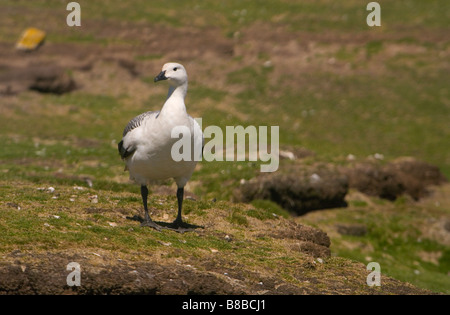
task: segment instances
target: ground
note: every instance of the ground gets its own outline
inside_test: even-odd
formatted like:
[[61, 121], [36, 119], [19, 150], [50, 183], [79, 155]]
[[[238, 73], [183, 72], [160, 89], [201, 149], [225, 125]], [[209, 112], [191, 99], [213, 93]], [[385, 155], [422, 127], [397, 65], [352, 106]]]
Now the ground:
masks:
[[[153, 3], [112, 1], [109, 6], [80, 2], [83, 14], [81, 28], [70, 28], [64, 23], [68, 11], [59, 2], [35, 1], [31, 4], [5, 0], [0, 11], [0, 132], [3, 141], [0, 153], [0, 293], [75, 294], [82, 293], [225, 294], [398, 294], [449, 293], [449, 185], [427, 186], [425, 195], [414, 198], [403, 191], [389, 200], [351, 187], [345, 193], [346, 207], [314, 211], [298, 217], [272, 201], [259, 199], [241, 203], [232, 202], [242, 184], [260, 177], [260, 162], [200, 162], [187, 188], [184, 216], [189, 223], [205, 226], [192, 233], [159, 232], [139, 226], [139, 222], [128, 219], [143, 214], [138, 187], [129, 181], [116, 150], [124, 125], [142, 111], [161, 109], [168, 86], [152, 84], [163, 63], [177, 60], [187, 66], [190, 82], [186, 108], [193, 117], [203, 117], [203, 128], [209, 125], [280, 125], [280, 148], [297, 156], [280, 161], [280, 172], [300, 169], [315, 174], [316, 170], [335, 169], [375, 163], [385, 170], [402, 155], [436, 166], [448, 179], [449, 175], [449, 52], [446, 1], [435, 1], [426, 6], [419, 1], [383, 5], [383, 28], [371, 29], [365, 23], [366, 10], [355, 0], [339, 6], [330, 2], [267, 1], [265, 7], [256, 7], [252, 1], [223, 4], [184, 2], [181, 12], [162, 2]], [[172, 221], [176, 213], [176, 200], [172, 181], [151, 187], [150, 209], [157, 221]], [[47, 40], [38, 50], [27, 53], [14, 51], [14, 43], [28, 26], [41, 27], [47, 32]], [[368, 288], [366, 264], [372, 261], [381, 263], [382, 286]], [[82, 286], [67, 287], [67, 264], [74, 261], [82, 266]]]
[[[182, 234], [167, 230], [160, 232], [144, 227], [132, 219], [135, 214], [144, 212], [137, 206], [130, 209], [120, 201], [135, 197], [133, 193], [112, 193], [102, 190], [96, 204], [92, 195], [98, 190], [60, 185], [53, 189], [36, 189], [34, 185], [16, 182], [33, 201], [7, 205], [3, 212], [2, 226], [9, 225], [9, 230], [2, 230], [3, 240], [3, 253], [0, 267], [1, 279], [1, 292], [8, 294], [427, 294], [432, 293], [383, 275], [381, 287], [370, 287], [365, 283], [369, 273], [364, 264], [339, 257], [330, 257], [330, 238], [321, 230], [307, 226], [269, 211], [239, 204], [233, 205], [223, 201], [210, 202], [186, 200], [185, 219], [204, 228]], [[161, 209], [154, 209], [151, 214], [155, 221], [169, 221], [175, 206], [174, 196], [154, 195], [152, 199], [153, 204], [158, 204]], [[81, 286], [68, 286], [67, 278], [72, 270], [66, 266], [72, 262], [78, 263], [81, 268]], [[4, 184], [4, 189], [15, 195], [15, 188]], [[165, 210], [168, 205], [172, 208], [171, 213]], [[34, 241], [30, 242], [31, 233]]]

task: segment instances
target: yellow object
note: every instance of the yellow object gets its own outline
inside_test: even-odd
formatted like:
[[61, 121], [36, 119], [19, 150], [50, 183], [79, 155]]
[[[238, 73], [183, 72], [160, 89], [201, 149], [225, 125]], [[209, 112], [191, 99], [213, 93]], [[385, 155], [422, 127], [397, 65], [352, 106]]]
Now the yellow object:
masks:
[[16, 49], [21, 50], [33, 50], [35, 49], [44, 41], [46, 34], [45, 32], [36, 28], [29, 28], [24, 31], [24, 32], [19, 40], [16, 45]]

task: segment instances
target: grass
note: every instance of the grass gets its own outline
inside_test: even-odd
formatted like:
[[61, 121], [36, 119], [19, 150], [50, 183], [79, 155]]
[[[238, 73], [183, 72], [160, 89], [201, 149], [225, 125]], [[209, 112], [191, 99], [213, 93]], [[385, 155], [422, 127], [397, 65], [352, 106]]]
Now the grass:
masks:
[[[117, 37], [115, 32], [98, 32], [97, 24], [128, 25], [139, 27], [163, 26], [171, 30], [189, 27], [200, 30], [218, 29], [223, 39], [232, 40], [236, 48], [233, 57], [193, 62], [199, 71], [190, 75], [190, 88], [187, 100], [189, 110], [204, 118], [204, 128], [208, 125], [279, 125], [281, 146], [305, 147], [317, 153], [314, 159], [339, 164], [350, 153], [362, 158], [375, 153], [382, 153], [388, 161], [407, 154], [436, 165], [450, 179], [449, 116], [448, 42], [439, 35], [447, 33], [449, 8], [445, 0], [381, 2], [383, 27], [376, 29], [367, 28], [365, 4], [355, 0], [337, 4], [331, 1], [153, 1], [108, 1], [108, 5], [101, 2], [81, 1], [83, 27], [79, 29], [65, 27], [65, 5], [60, 2], [39, 0], [28, 3], [6, 0], [1, 3], [0, 42], [12, 44], [25, 26], [46, 20], [49, 43], [128, 48], [140, 42], [137, 38]], [[61, 96], [39, 94], [27, 91], [15, 97], [3, 98], [0, 110], [0, 134], [3, 140], [0, 152], [0, 236], [0, 250], [4, 253], [19, 247], [25, 250], [65, 249], [77, 246], [127, 252], [167, 249], [162, 243], [171, 243], [171, 255], [196, 256], [195, 247], [209, 252], [211, 247], [234, 255], [229, 243], [215, 236], [159, 234], [123, 219], [141, 209], [137, 186], [128, 183], [116, 148], [123, 127], [129, 119], [145, 110], [158, 109], [165, 96], [165, 91], [151, 88], [153, 74], [145, 74], [125, 86], [144, 86], [152, 91], [147, 97], [139, 98], [127, 89], [118, 95], [113, 87], [99, 91], [77, 91]], [[422, 208], [400, 199], [394, 205], [381, 200], [356, 200], [350, 200], [350, 208], [328, 215], [344, 222], [366, 223], [369, 231], [365, 237], [339, 236], [332, 239], [332, 249], [337, 255], [365, 262], [367, 255], [380, 263], [384, 273], [423, 287], [448, 293], [449, 247], [422, 235], [417, 227], [429, 218], [442, 217], [431, 205]], [[244, 235], [254, 220], [269, 222], [289, 215], [273, 203], [256, 199], [249, 208], [228, 203], [241, 179], [248, 180], [259, 174], [260, 162], [201, 162], [192, 179], [194, 193], [201, 197], [196, 202], [185, 200], [185, 215], [202, 216], [215, 207], [226, 210], [225, 221], [234, 226], [233, 232]], [[306, 64], [302, 65], [296, 54], [283, 56], [286, 46], [274, 51], [263, 45], [257, 35], [253, 42], [242, 43], [243, 36], [259, 26], [284, 30], [279, 36], [291, 36], [298, 45], [317, 44], [296, 53], [305, 55]], [[240, 244], [233, 259], [241, 259], [250, 264], [275, 264], [270, 258], [280, 247], [270, 245], [270, 240], [261, 239], [260, 247], [254, 252]], [[129, 55], [137, 64], [162, 63], [166, 57], [162, 52], [138, 51]], [[177, 207], [174, 197], [161, 198], [154, 195], [152, 202], [156, 212]], [[323, 221], [309, 218], [305, 220], [326, 230], [335, 223], [327, 217]], [[297, 259], [282, 252], [276, 256], [289, 263]], [[56, 187], [57, 196], [36, 188]], [[92, 204], [88, 196], [99, 195], [99, 204]], [[436, 264], [426, 257], [441, 252]], [[359, 244], [370, 251], [364, 252], [348, 244]], [[276, 40], [267, 46], [286, 45], [280, 38], [280, 45]], [[79, 191], [72, 189], [75, 185], [85, 188]], [[320, 39], [326, 33], [331, 39]], [[120, 224], [114, 228], [108, 222]], [[70, 201], [72, 194], [77, 202]]]
[[[444, 244], [439, 236], [431, 237], [429, 231], [438, 229], [432, 226], [433, 222], [445, 222], [445, 218], [448, 217], [448, 200], [443, 200], [440, 206], [432, 205], [433, 201], [429, 201], [425, 204], [418, 205], [408, 199], [400, 202], [390, 203], [381, 202], [377, 204], [376, 199], [363, 202], [350, 194], [348, 208], [339, 210], [332, 215], [328, 210], [323, 213], [311, 213], [298, 220], [321, 228], [329, 233], [332, 240], [331, 250], [338, 256], [351, 258], [364, 263], [374, 261], [380, 264], [382, 274], [386, 275], [437, 291], [449, 294], [450, 282], [446, 275], [449, 269], [448, 259], [449, 253], [449, 246]], [[367, 234], [359, 236], [336, 234], [336, 228], [338, 224], [351, 225], [355, 224], [364, 225], [367, 229]]]
[[[2, 244], [0, 251], [2, 257], [12, 251], [43, 253], [50, 251], [77, 253], [93, 253], [114, 252], [117, 256], [130, 261], [154, 259], [155, 255], [163, 255], [167, 263], [175, 259], [189, 262], [199, 268], [201, 264], [210, 260], [210, 254], [220, 257], [224, 255], [228, 258], [220, 265], [224, 268], [228, 265], [242, 264], [254, 272], [258, 270], [263, 274], [270, 268], [274, 273], [279, 272], [273, 268], [275, 261], [274, 252], [278, 255], [288, 255], [294, 260], [304, 260], [303, 254], [298, 253], [287, 253], [284, 247], [269, 238], [254, 239], [248, 230], [250, 219], [253, 227], [258, 219], [246, 215], [248, 207], [236, 204], [232, 209], [228, 209], [230, 204], [226, 202], [215, 203], [202, 201], [197, 202], [186, 200], [185, 216], [189, 223], [193, 217], [195, 222], [210, 225], [216, 225], [214, 229], [209, 228], [193, 233], [180, 234], [169, 231], [158, 232], [141, 226], [136, 222], [125, 218], [140, 212], [140, 201], [133, 193], [123, 192], [117, 193], [106, 190], [86, 188], [75, 188], [69, 185], [55, 185], [55, 190], [38, 189], [34, 183], [27, 182], [1, 181], [0, 206], [1, 210], [0, 223], [0, 232], [2, 236]], [[152, 216], [155, 220], [169, 220], [164, 216], [175, 215], [176, 201], [171, 197], [151, 195], [149, 202], [151, 206]], [[98, 195], [98, 203], [92, 203], [92, 194]], [[227, 234], [233, 235], [232, 242], [223, 237]], [[218, 220], [217, 216], [223, 216], [225, 220]], [[18, 185], [22, 190], [17, 190]]]

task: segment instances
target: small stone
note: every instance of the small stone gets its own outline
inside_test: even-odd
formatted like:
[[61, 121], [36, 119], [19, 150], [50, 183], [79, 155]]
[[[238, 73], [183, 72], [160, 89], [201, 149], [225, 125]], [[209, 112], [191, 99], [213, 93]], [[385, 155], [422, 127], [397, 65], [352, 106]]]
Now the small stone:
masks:
[[282, 158], [291, 160], [295, 160], [295, 156], [293, 152], [280, 150], [279, 152], [279, 156]]
[[93, 183], [91, 179], [87, 178], [85, 180], [89, 187], [91, 188], [93, 185]]
[[264, 68], [269, 68], [273, 66], [272, 61], [270, 60], [268, 60], [264, 62], [263, 65]]
[[89, 197], [91, 203], [98, 203], [98, 197], [97, 195], [93, 195]]
[[321, 181], [321, 177], [317, 174], [315, 173], [311, 175], [310, 178], [310, 182], [313, 183], [317, 183]]

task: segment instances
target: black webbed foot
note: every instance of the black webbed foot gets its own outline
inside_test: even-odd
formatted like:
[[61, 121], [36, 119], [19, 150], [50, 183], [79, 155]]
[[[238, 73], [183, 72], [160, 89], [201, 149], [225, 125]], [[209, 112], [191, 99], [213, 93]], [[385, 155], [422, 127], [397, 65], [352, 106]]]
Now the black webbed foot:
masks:
[[197, 225], [187, 223], [180, 220], [176, 220], [171, 223], [159, 222], [158, 223], [160, 224], [166, 229], [180, 233], [189, 232], [195, 231], [196, 229], [205, 227]]
[[155, 229], [159, 231], [160, 231], [164, 228], [162, 226], [154, 221], [150, 220], [144, 220], [141, 224], [142, 227], [150, 227]]

